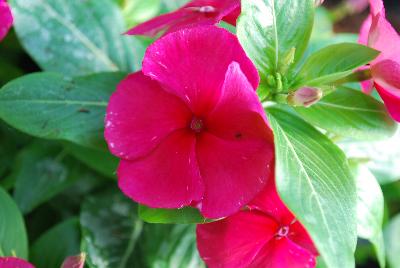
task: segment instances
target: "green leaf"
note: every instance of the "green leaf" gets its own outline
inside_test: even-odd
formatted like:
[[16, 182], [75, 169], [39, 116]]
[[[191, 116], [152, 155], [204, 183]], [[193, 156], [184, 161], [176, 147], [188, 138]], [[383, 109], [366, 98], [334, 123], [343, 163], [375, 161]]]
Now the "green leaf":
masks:
[[28, 244], [27, 235], [23, 218], [17, 206], [11, 197], [0, 186], [0, 256], [16, 256], [27, 260], [28, 254]]
[[366, 165], [378, 180], [380, 184], [385, 184], [400, 180], [400, 151], [398, 146], [400, 138], [400, 127], [391, 139], [379, 141], [374, 141], [362, 142], [349, 139], [339, 142], [339, 146], [344, 150], [349, 158], [356, 158], [364, 161]]
[[65, 146], [66, 150], [77, 159], [102, 175], [107, 176], [105, 177], [116, 179], [116, 172], [119, 161], [115, 156], [108, 152], [80, 146], [72, 143], [66, 143]]
[[295, 48], [295, 52], [293, 60], [295, 64], [301, 58], [307, 46], [310, 35], [312, 30], [314, 14], [314, 0], [248, 0], [242, 2], [242, 12], [238, 22], [237, 29], [238, 38], [249, 56], [253, 60], [264, 80], [268, 74], [274, 74], [288, 68], [289, 63], [287, 59]]
[[132, 37], [121, 35], [126, 29], [120, 12], [116, 4], [109, 0], [88, 0], [84, 1], [76, 0], [11, 0], [10, 2], [15, 19], [14, 24], [17, 33], [22, 44], [43, 70], [60, 72], [66, 75], [80, 75], [108, 71], [133, 71], [139, 69], [145, 48], [140, 43]]
[[399, 240], [400, 234], [400, 213], [393, 218], [385, 228], [384, 233], [384, 237], [386, 252], [388, 263], [392, 268], [399, 268], [400, 266], [400, 238]]
[[341, 267], [347, 268], [354, 267], [354, 258], [353, 254], [356, 246], [357, 232], [357, 225], [354, 215], [356, 215], [356, 187], [354, 179], [351, 175], [345, 156], [336, 145], [306, 122], [295, 116], [280, 109], [271, 107], [267, 110], [275, 138], [276, 162], [276, 176], [278, 192], [285, 203], [309, 232], [318, 250], [328, 267], [332, 268]]
[[80, 241], [79, 220], [76, 218], [72, 218], [61, 223], [50, 229], [35, 241], [31, 248], [31, 262], [38, 267], [43, 268], [53, 268], [60, 267], [66, 257], [76, 255], [80, 253]]
[[83, 239], [81, 245], [81, 251], [87, 253], [87, 262], [89, 267], [102, 268], [114, 267], [121, 268], [135, 267], [135, 256], [132, 254], [135, 250], [138, 238], [142, 230], [142, 222], [136, 215], [136, 207], [134, 203], [123, 195], [117, 188], [112, 188], [107, 191], [87, 198], [83, 204], [80, 219]]
[[363, 165], [355, 162], [351, 162], [352, 172], [356, 180], [357, 186], [358, 201], [357, 206], [357, 220], [358, 224], [357, 229], [359, 237], [369, 240], [374, 246], [381, 267], [385, 267], [385, 253], [382, 228], [384, 209], [384, 202], [382, 190], [371, 172]]
[[141, 243], [139, 245], [138, 252], [143, 259], [143, 264], [137, 267], [162, 268], [206, 268], [200, 257], [197, 250], [196, 244], [195, 225], [185, 225], [187, 224], [170, 225], [145, 224], [142, 235], [140, 238]]
[[166, 209], [150, 208], [139, 204], [139, 217], [144, 221], [150, 223], [160, 223], [164, 224], [169, 223], [187, 224], [192, 223], [204, 223], [212, 221], [205, 218], [201, 214], [198, 209], [191, 207], [186, 207], [179, 209]]
[[333, 22], [331, 18], [330, 12], [326, 9], [321, 6], [316, 9], [313, 29], [310, 40], [309, 44], [305, 53], [302, 60], [306, 60], [311, 54], [327, 46], [340, 43], [358, 43], [358, 35], [349, 33], [335, 33], [333, 27]]
[[0, 118], [12, 126], [23, 132], [40, 138], [70, 141], [85, 146], [100, 148], [105, 148], [103, 134], [105, 112], [108, 100], [111, 94], [115, 89], [118, 82], [125, 76], [121, 73], [103, 73], [70, 79], [54, 73], [38, 73], [25, 76], [6, 84], [0, 91]]
[[365, 140], [374, 140], [387, 138], [393, 136], [396, 130], [396, 124], [388, 114], [384, 105], [370, 96], [358, 91], [351, 89], [342, 87], [334, 92], [326, 96], [320, 101], [309, 108], [297, 107], [295, 109], [304, 119], [310, 123], [335, 134], [342, 136]]
[[379, 52], [371, 48], [359, 44], [351, 43], [341, 43], [328, 46], [312, 54], [306, 61], [300, 70], [297, 76], [296, 81], [292, 87], [293, 88], [298, 88], [304, 86], [317, 86], [326, 85], [346, 76], [352, 73], [353, 70], [366, 64], [376, 58], [379, 54]]
[[14, 194], [14, 198], [19, 207], [24, 214], [31, 212], [32, 210], [55, 196], [72, 185], [85, 174], [82, 165], [77, 161], [66, 155], [66, 151], [63, 148], [51, 143], [45, 142], [37, 142], [23, 149], [17, 157], [16, 164], [12, 176], [16, 179]]

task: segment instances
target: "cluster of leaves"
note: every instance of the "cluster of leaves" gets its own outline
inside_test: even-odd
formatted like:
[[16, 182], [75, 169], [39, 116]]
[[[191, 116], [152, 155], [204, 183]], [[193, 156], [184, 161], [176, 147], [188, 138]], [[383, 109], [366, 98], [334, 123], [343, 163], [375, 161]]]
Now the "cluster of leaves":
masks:
[[[203, 265], [197, 254], [193, 223], [207, 222], [194, 207], [175, 210], [153, 209], [137, 205], [123, 196], [116, 187], [115, 174], [117, 160], [107, 151], [103, 137], [104, 115], [108, 100], [116, 85], [127, 73], [140, 69], [143, 53], [151, 40], [120, 35], [130, 26], [162, 12], [177, 8], [182, 3], [168, 1], [104, 0], [100, 1], [26, 0], [9, 0], [15, 16], [15, 29], [19, 42], [43, 72], [25, 75], [5, 84], [0, 91], [0, 152], [0, 256], [14, 255], [28, 259], [38, 267], [58, 267], [66, 256], [86, 252], [88, 267], [198, 267]], [[283, 102], [281, 98], [306, 85], [322, 88], [324, 98], [310, 108], [266, 104], [266, 112], [275, 134], [277, 186], [280, 196], [309, 232], [321, 256], [320, 264], [329, 267], [353, 267], [355, 246], [361, 263], [363, 250], [371, 248], [362, 239], [369, 240], [375, 248], [380, 265], [385, 266], [385, 241], [388, 259], [393, 268], [400, 265], [399, 255], [392, 252], [400, 247], [396, 237], [400, 228], [399, 216], [390, 221], [383, 235], [384, 205], [383, 194], [377, 180], [382, 184], [392, 183], [400, 179], [398, 168], [399, 151], [396, 147], [397, 126], [387, 113], [381, 101], [360, 92], [358, 85], [343, 82], [357, 68], [374, 59], [379, 52], [356, 43], [357, 37], [350, 34], [334, 34], [327, 12], [320, 7], [315, 13], [314, 0], [255, 0], [242, 2], [242, 13], [236, 29], [240, 42], [259, 70], [262, 82], [258, 91], [261, 99]], [[5, 56], [5, 66], [11, 66], [9, 76], [2, 74], [0, 80], [7, 81], [24, 73], [12, 64], [17, 59]], [[389, 185], [383, 192], [390, 197], [388, 204], [398, 204], [399, 192]], [[388, 216], [396, 212], [397, 206], [388, 206]], [[5, 52], [8, 44], [13, 41], [11, 35], [4, 45]]]

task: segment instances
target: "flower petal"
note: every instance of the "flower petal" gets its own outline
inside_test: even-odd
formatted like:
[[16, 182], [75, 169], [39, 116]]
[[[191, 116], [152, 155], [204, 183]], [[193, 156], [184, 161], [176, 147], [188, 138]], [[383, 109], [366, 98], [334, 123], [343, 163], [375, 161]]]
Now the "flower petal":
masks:
[[157, 148], [148, 155], [134, 161], [122, 160], [118, 169], [119, 187], [125, 194], [135, 201], [151, 207], [164, 208], [178, 208], [189, 205], [193, 201], [197, 201], [201, 199], [204, 191], [204, 187], [201, 180], [195, 154], [195, 135], [187, 130], [179, 130], [174, 132], [164, 139]]
[[216, 267], [231, 268], [247, 267], [250, 262], [254, 259], [257, 254], [276, 233], [278, 225], [274, 220], [260, 213], [247, 212], [243, 211], [233, 215], [223, 220], [212, 223], [200, 225], [197, 226], [197, 244], [200, 255], [210, 268]]
[[290, 240], [298, 245], [303, 248], [307, 250], [311, 253], [316, 256], [320, 255], [315, 247], [313, 242], [307, 231], [299, 221], [297, 221], [290, 225], [290, 232], [288, 236]]
[[372, 23], [369, 35], [368, 41], [368, 45], [373, 48], [382, 52], [371, 64], [372, 65], [382, 60], [389, 59], [400, 63], [400, 36], [392, 26], [386, 19], [382, 13], [380, 13], [372, 17]]
[[129, 76], [119, 84], [116, 92], [112, 95], [107, 109], [105, 135], [107, 142], [112, 153], [119, 157], [131, 160], [149, 153], [153, 149], [168, 135], [175, 130], [186, 127], [190, 123], [191, 113], [184, 103], [177, 97], [163, 90], [158, 83], [138, 72]]
[[279, 268], [285, 267], [296, 268], [312, 268], [316, 266], [316, 260], [315, 256], [306, 250], [297, 245], [286, 238], [277, 238], [271, 240], [258, 254], [254, 261], [248, 266], [254, 268], [258, 267]]
[[368, 39], [371, 26], [372, 22], [372, 17], [370, 14], [365, 21], [363, 23], [361, 27], [358, 41], [359, 43], [364, 45], [368, 45]]
[[397, 62], [389, 59], [387, 60], [383, 60], [378, 62], [371, 67], [371, 72], [373, 77], [375, 81], [376, 82], [381, 85], [384, 86], [385, 84], [389, 86], [389, 87], [396, 88], [400, 91], [400, 61]]
[[184, 10], [178, 10], [173, 12], [158, 16], [150, 20], [140, 24], [127, 31], [126, 34], [131, 35], [142, 35], [152, 37], [156, 36], [160, 32], [168, 30], [169, 26], [179, 21], [187, 22], [187, 17], [190, 16], [190, 13]]
[[383, 87], [377, 83], [375, 83], [375, 86], [379, 94], [383, 100], [388, 111], [392, 117], [392, 118], [398, 122], [400, 122], [400, 89], [392, 88], [388, 86]]
[[35, 268], [33, 265], [26, 261], [22, 259], [14, 257], [0, 257], [0, 267], [3, 268]]
[[226, 71], [232, 61], [238, 62], [243, 72], [247, 77], [254, 89], [258, 87], [259, 77], [257, 71], [234, 35], [224, 29], [211, 26], [203, 26], [179, 31], [170, 34], [160, 39], [148, 48], [143, 63], [143, 73], [158, 81], [165, 86], [168, 91], [178, 96], [187, 103], [196, 114], [203, 114], [212, 109], [218, 101], [220, 97]]
[[196, 150], [201, 173], [205, 187], [204, 197], [199, 207], [203, 215], [208, 218], [218, 218], [228, 216], [236, 212], [243, 206], [247, 204], [263, 188], [271, 173], [271, 167], [273, 159], [273, 150], [270, 143], [262, 140], [254, 140], [246, 139], [238, 141], [231, 141], [223, 139], [207, 133], [203, 133], [198, 139]]
[[240, 65], [236, 62], [231, 62], [225, 75], [225, 80], [222, 87], [220, 99], [216, 106], [206, 117], [206, 127], [208, 132], [223, 139], [231, 140], [256, 139], [262, 139], [270, 143], [272, 148], [273, 140], [273, 134], [267, 123], [267, 120], [261, 103], [251, 85], [244, 74], [241, 70]]
[[235, 212], [254, 198], [257, 193], [261, 191], [272, 171], [274, 149], [272, 132], [268, 126], [260, 103], [250, 84], [237, 63], [232, 63], [228, 69], [222, 91], [222, 95], [216, 107], [207, 117], [205, 121], [206, 133], [199, 136], [197, 147], [198, 158], [200, 169], [205, 186], [205, 195], [201, 205], [201, 211], [206, 217], [217, 218], [229, 215]]
[[234, 26], [236, 26], [236, 23], [241, 13], [241, 7], [239, 6], [234, 10], [223, 18], [223, 22], [224, 21]]
[[282, 224], [289, 225], [293, 222], [295, 218], [293, 214], [289, 210], [283, 202], [279, 196], [277, 192], [275, 182], [274, 173], [273, 171], [271, 177], [268, 181], [267, 184], [264, 188], [248, 205], [249, 208], [253, 210], [255, 209], [263, 212], [269, 215], [278, 221]]
[[375, 16], [379, 13], [381, 13], [384, 17], [385, 15], [385, 10], [384, 5], [382, 0], [369, 0], [370, 4], [370, 13], [374, 16]]
[[[228, 23], [235, 25], [240, 12], [240, 0], [194, 0], [177, 10], [157, 17], [136, 26], [127, 32], [127, 34], [134, 35], [143, 35], [153, 37], [162, 32], [166, 34], [187, 28], [217, 24], [224, 18]], [[239, 7], [239, 13], [237, 10]]]
[[8, 3], [4, 0], [0, 0], [0, 41], [4, 39], [11, 27], [13, 23], [13, 18], [10, 7], [9, 7]]

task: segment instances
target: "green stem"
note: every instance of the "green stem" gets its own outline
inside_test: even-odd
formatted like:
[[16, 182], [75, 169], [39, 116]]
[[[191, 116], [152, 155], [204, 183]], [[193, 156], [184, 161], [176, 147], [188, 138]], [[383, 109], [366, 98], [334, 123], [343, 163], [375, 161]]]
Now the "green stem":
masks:
[[370, 69], [365, 69], [367, 70], [357, 71], [345, 77], [334, 82], [334, 84], [335, 86], [340, 85], [346, 83], [356, 82], [360, 82], [371, 79], [372, 78]]

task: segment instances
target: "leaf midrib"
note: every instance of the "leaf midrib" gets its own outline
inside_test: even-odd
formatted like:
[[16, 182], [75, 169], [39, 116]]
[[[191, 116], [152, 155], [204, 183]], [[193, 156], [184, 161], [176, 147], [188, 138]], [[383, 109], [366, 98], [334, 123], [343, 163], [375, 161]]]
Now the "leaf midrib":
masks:
[[108, 103], [104, 101], [93, 101], [63, 100], [49, 100], [43, 99], [37, 100], [33, 99], [26, 100], [22, 99], [14, 100], [1, 100], [0, 98], [0, 103], [3, 102], [24, 102], [32, 104], [38, 104], [59, 105], [71, 105], [88, 106], [103, 107], [107, 107]]
[[110, 70], [117, 71], [118, 69], [117, 65], [99, 48], [89, 39], [74, 25], [65, 20], [65, 19], [50, 6], [42, 0], [39, 0], [42, 5], [48, 12], [50, 16], [51, 16], [62, 25], [66, 27], [70, 32], [80, 40], [83, 45], [87, 48], [94, 54], [96, 58], [100, 59], [104, 64], [110, 68]]
[[293, 146], [288, 138], [280, 125], [276, 119], [274, 119], [276, 125], [282, 135], [282, 136], [286, 141], [290, 150], [292, 151], [295, 157], [296, 162], [298, 163], [302, 172], [305, 176], [310, 187], [312, 192], [312, 195], [314, 195], [319, 211], [320, 209], [320, 214], [323, 220], [323, 224], [329, 235], [328, 242], [329, 240], [330, 248], [332, 249], [336, 248], [332, 245], [332, 241], [330, 232], [330, 228], [328, 227], [327, 220], [323, 212], [323, 210], [319, 199], [316, 191], [307, 172], [304, 167], [295, 150]]
[[375, 110], [364, 108], [354, 107], [337, 104], [330, 103], [322, 101], [320, 101], [315, 105], [318, 105], [330, 107], [344, 110], [357, 111], [367, 112], [374, 113], [379, 113], [384, 114], [386, 113], [380, 110]]

